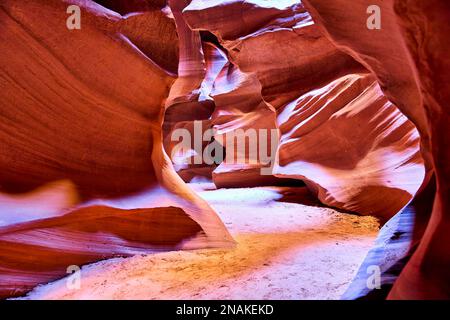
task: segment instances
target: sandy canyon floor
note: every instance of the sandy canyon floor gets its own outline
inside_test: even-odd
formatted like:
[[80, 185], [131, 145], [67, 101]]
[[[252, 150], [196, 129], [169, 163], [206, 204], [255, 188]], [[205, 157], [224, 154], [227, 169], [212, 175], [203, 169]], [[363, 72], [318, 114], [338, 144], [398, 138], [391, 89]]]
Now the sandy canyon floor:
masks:
[[219, 214], [239, 244], [236, 248], [225, 250], [205, 250], [161, 253], [120, 259], [113, 259], [82, 267], [81, 288], [76, 290], [67, 288], [65, 279], [38, 287], [25, 299], [340, 299], [375, 240], [380, 225], [375, 218], [357, 216], [322, 207], [311, 197], [305, 188], [268, 187], [247, 189], [227, 189], [217, 190], [209, 183], [190, 184]]

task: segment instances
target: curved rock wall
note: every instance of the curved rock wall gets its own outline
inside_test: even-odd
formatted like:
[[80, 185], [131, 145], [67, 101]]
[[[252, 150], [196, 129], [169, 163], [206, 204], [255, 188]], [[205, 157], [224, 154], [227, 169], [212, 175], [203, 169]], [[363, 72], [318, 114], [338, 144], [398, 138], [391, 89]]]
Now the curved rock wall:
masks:
[[[447, 229], [450, 218], [448, 206], [449, 200], [447, 182], [450, 174], [448, 168], [449, 152], [445, 142], [448, 136], [446, 129], [450, 122], [446, 105], [449, 93], [450, 60], [447, 54], [450, 10], [449, 2], [444, 0], [422, 1], [393, 0], [389, 1], [355, 1], [351, 3], [341, 0], [336, 1], [304, 0], [305, 4], [316, 22], [323, 27], [330, 39], [373, 71], [387, 96], [398, 105], [401, 111], [411, 119], [420, 131], [422, 144], [422, 153], [428, 169], [428, 177], [433, 172], [436, 177], [436, 195], [430, 220], [424, 219], [423, 224], [415, 227], [426, 229], [417, 249], [394, 285], [389, 297], [393, 299], [448, 299], [450, 295], [449, 278], [450, 256], [446, 245], [449, 241]], [[369, 5], [379, 5], [381, 10], [382, 24], [381, 30], [367, 30], [365, 16], [361, 15]], [[428, 218], [430, 206], [421, 205], [417, 214]], [[435, 182], [426, 178], [425, 184]]]
[[273, 172], [278, 176], [293, 177], [304, 180], [310, 188], [315, 191], [321, 201], [330, 206], [364, 214], [377, 216], [386, 221], [398, 212], [412, 199], [424, 178], [423, 162], [419, 150], [419, 135], [413, 124], [384, 96], [374, 78], [366, 74], [351, 74], [340, 78], [323, 87], [307, 93], [281, 110], [278, 119], [282, 136], [279, 148], [279, 161]]
[[[409, 203], [419, 188], [424, 178], [424, 165], [419, 150], [419, 136], [416, 128], [383, 93], [367, 69], [361, 65], [365, 62], [342, 51], [325, 36], [321, 28], [314, 23], [303, 5], [297, 1], [286, 1], [282, 3], [262, 3], [258, 1], [230, 1], [219, 3], [209, 1], [193, 0], [183, 11], [184, 18], [193, 30], [212, 32], [217, 37], [217, 41], [227, 55], [229, 63], [224, 72], [214, 82], [211, 96], [216, 106], [211, 118], [214, 127], [221, 131], [230, 132], [237, 129], [257, 128], [278, 129], [281, 137], [271, 176], [261, 176], [260, 171], [261, 165], [224, 161], [213, 173], [213, 181], [220, 187], [232, 187], [276, 183], [273, 177], [303, 180], [324, 204], [358, 213], [375, 215], [386, 221]], [[246, 155], [246, 160], [252, 160], [252, 156]], [[230, 21], [240, 21], [236, 26]], [[278, 117], [273, 123], [272, 116]]]
[[[55, 0], [45, 1], [28, 0], [24, 1], [1, 1], [0, 6], [0, 34], [2, 54], [0, 58], [0, 88], [3, 98], [0, 104], [0, 189], [2, 193], [0, 207], [0, 297], [20, 295], [36, 285], [64, 275], [69, 265], [80, 265], [110, 257], [162, 250], [232, 245], [233, 241], [215, 212], [191, 191], [176, 174], [162, 146], [163, 106], [175, 78], [170, 69], [177, 66], [178, 42], [173, 21], [164, 13], [153, 10], [126, 17], [90, 1], [70, 2], [81, 7], [81, 30], [69, 30], [66, 26], [68, 2]], [[155, 41], [161, 37], [166, 40], [156, 45]], [[71, 181], [54, 184], [58, 180]]]
[[[218, 187], [244, 187], [273, 184], [291, 180], [303, 181], [323, 204], [361, 214], [375, 215], [385, 222], [403, 209], [418, 215], [409, 248], [394, 256], [399, 260], [409, 261], [390, 293], [390, 298], [449, 298], [449, 256], [447, 252], [449, 216], [447, 131], [449, 119], [445, 104], [449, 99], [449, 62], [446, 39], [450, 9], [445, 0], [334, 1], [316, 0], [257, 1], [183, 0], [158, 1], [134, 0], [65, 1], [5, 0], [0, 3], [0, 89], [3, 94], [0, 109], [0, 297], [20, 295], [37, 284], [65, 275], [67, 267], [113, 257], [153, 251], [233, 245], [233, 239], [212, 209], [183, 183], [197, 175], [210, 176]], [[269, 163], [246, 142], [244, 151], [224, 143], [235, 131], [266, 130], [266, 136], [256, 136], [256, 145], [274, 146]], [[369, 30], [366, 25], [368, 5], [379, 5], [382, 15], [382, 30]], [[69, 3], [81, 6], [81, 30], [68, 30], [66, 22]], [[224, 152], [224, 162], [205, 163], [202, 153], [213, 145]], [[189, 134], [190, 147], [179, 151], [172, 135], [181, 129]], [[433, 191], [436, 184], [436, 197], [430, 222], [430, 196], [414, 198], [419, 191]], [[386, 256], [376, 248], [370, 259]], [[226, 156], [235, 153], [243, 162]], [[270, 169], [262, 176], [261, 168]]]

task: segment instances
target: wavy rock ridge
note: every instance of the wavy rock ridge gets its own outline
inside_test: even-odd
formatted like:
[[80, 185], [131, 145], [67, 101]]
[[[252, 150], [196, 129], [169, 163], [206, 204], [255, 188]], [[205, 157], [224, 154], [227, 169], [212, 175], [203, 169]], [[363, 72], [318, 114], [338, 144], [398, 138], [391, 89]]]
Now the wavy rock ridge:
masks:
[[[0, 86], [5, 98], [0, 104], [0, 143], [2, 147], [0, 158], [0, 189], [2, 193], [0, 239], [0, 297], [20, 295], [37, 285], [64, 275], [69, 265], [80, 265], [114, 256], [161, 250], [231, 245], [233, 241], [220, 220], [209, 206], [189, 189], [176, 174], [162, 147], [163, 104], [175, 79], [170, 70], [177, 58], [178, 45], [174, 23], [160, 12], [150, 11], [126, 18], [91, 1], [76, 2], [82, 9], [82, 29], [71, 31], [66, 28], [67, 4], [63, 1], [31, 1], [2, 1], [0, 8], [0, 34], [2, 55], [0, 61], [1, 79]], [[53, 184], [44, 188], [44, 193], [60, 199], [51, 209], [47, 207], [41, 190], [15, 197], [12, 193], [30, 191], [47, 183], [63, 179], [71, 181], [68, 187], [58, 187]], [[162, 33], [166, 34], [163, 46], [155, 45]]]
[[[445, 104], [449, 99], [448, 21], [450, 8], [445, 0], [334, 1], [182, 0], [157, 1], [135, 0], [70, 1], [81, 7], [82, 30], [68, 30], [66, 25], [68, 1], [5, 0], [0, 3], [0, 89], [3, 94], [0, 109], [0, 297], [21, 296], [36, 285], [64, 276], [69, 265], [80, 265], [112, 257], [157, 251], [231, 246], [234, 242], [215, 212], [183, 183], [198, 175], [210, 177], [218, 187], [245, 187], [304, 182], [323, 204], [359, 214], [376, 216], [385, 222], [393, 217], [366, 263], [381, 265], [389, 298], [449, 298], [448, 212], [449, 151], [446, 147], [449, 119]], [[257, 136], [256, 144], [276, 147], [266, 152], [271, 161], [252, 151], [251, 141], [243, 151], [224, 142], [239, 130], [267, 131], [267, 136]], [[366, 25], [368, 5], [379, 5], [382, 15], [382, 30], [369, 30]], [[200, 156], [213, 145], [223, 152], [225, 160], [210, 164]], [[179, 150], [173, 137], [181, 128], [193, 137], [187, 150]], [[363, 269], [346, 297], [360, 298], [371, 294], [357, 286], [364, 282]], [[382, 261], [386, 256], [383, 246], [393, 245], [396, 263]], [[402, 229], [412, 238], [401, 237], [401, 246], [391, 235]], [[209, 129], [213, 133], [199, 143], [196, 134], [204, 135]], [[394, 265], [400, 270], [394, 277], [389, 269]], [[242, 161], [225, 157], [235, 153]], [[408, 222], [416, 215], [414, 227]]]

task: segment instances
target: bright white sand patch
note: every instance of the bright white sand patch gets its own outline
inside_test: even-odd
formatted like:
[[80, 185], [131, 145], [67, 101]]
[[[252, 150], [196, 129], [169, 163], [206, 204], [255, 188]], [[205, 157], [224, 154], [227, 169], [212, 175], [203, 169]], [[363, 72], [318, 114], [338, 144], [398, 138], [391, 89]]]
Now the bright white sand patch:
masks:
[[82, 270], [81, 290], [70, 290], [66, 288], [66, 278], [37, 288], [26, 298], [37, 299], [339, 299], [348, 286], [373, 243], [378, 231], [378, 222], [373, 217], [360, 217], [313, 205], [303, 188], [268, 187], [264, 188], [209, 190], [212, 184], [192, 184], [195, 190], [214, 207], [239, 244], [236, 248], [227, 250], [205, 250], [163, 253], [122, 259], [113, 259], [86, 266]]

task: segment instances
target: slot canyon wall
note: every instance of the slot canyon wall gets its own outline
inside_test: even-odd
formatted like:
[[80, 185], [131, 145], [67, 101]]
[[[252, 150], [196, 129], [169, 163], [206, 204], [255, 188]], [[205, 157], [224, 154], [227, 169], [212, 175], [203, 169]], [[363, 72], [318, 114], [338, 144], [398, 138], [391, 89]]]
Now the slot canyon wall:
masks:
[[[450, 155], [445, 142], [449, 139], [445, 129], [450, 122], [448, 109], [450, 60], [448, 53], [448, 39], [450, 8], [448, 1], [411, 1], [407, 0], [375, 1], [357, 1], [350, 6], [346, 1], [335, 1], [331, 4], [325, 1], [305, 0], [306, 7], [327, 35], [336, 45], [362, 63], [376, 75], [386, 94], [415, 124], [421, 133], [422, 143], [422, 154], [430, 171], [427, 175], [435, 174], [435, 179], [425, 179], [423, 189], [437, 188], [433, 205], [418, 205], [417, 215], [426, 216], [432, 214], [426, 228], [417, 224], [416, 228], [424, 229], [422, 238], [389, 295], [393, 299], [440, 299], [449, 297], [450, 287], [450, 276], [448, 272], [450, 265], [447, 243], [450, 239], [447, 232], [450, 218], [447, 181], [449, 176], [448, 162]], [[364, 30], [355, 26], [362, 21], [355, 13], [371, 4], [378, 4], [385, 15], [381, 32], [371, 36]], [[433, 201], [431, 196], [421, 201]], [[341, 21], [341, 25], [337, 26], [335, 21]]]
[[[177, 175], [163, 150], [162, 137], [163, 107], [176, 76], [178, 53], [178, 42], [174, 23], [157, 7], [127, 18], [92, 1], [1, 1], [0, 5], [1, 70], [0, 167], [0, 297], [19, 296], [36, 286], [66, 275], [68, 266], [85, 264], [112, 257], [167, 250], [230, 246], [234, 243], [225, 227], [212, 209], [191, 191]], [[82, 30], [70, 32], [66, 26], [68, 2], [82, 7]]]
[[[324, 205], [359, 214], [377, 216], [386, 225], [379, 237], [387, 240], [374, 248], [364, 264], [382, 266], [385, 299], [450, 298], [450, 278], [448, 186], [448, 110], [450, 61], [447, 55], [450, 8], [445, 0], [330, 1], [188, 0], [123, 0], [79, 1], [0, 0], [0, 90], [3, 98], [0, 104], [0, 297], [21, 296], [35, 286], [65, 275], [67, 266], [80, 265], [112, 257], [160, 251], [233, 246], [234, 242], [215, 212], [184, 183], [199, 175], [209, 178], [220, 188], [303, 183]], [[267, 133], [257, 136], [256, 144], [270, 146], [265, 157], [253, 151], [249, 141], [243, 151], [225, 143], [229, 136], [242, 131], [244, 142], [249, 129]], [[67, 30], [67, 8], [71, 3], [81, 7], [82, 30]], [[381, 30], [368, 30], [366, 23], [368, 6], [375, 4], [381, 6]], [[222, 151], [224, 155], [234, 154], [245, 161], [228, 158], [208, 164], [201, 156], [209, 148]], [[346, 296], [353, 299], [372, 295], [357, 284], [366, 282], [360, 272]], [[411, 238], [394, 239], [392, 235], [405, 233], [391, 225], [410, 217]], [[178, 149], [180, 129], [191, 137], [189, 149]], [[395, 259], [385, 259], [390, 246], [396, 251]]]

